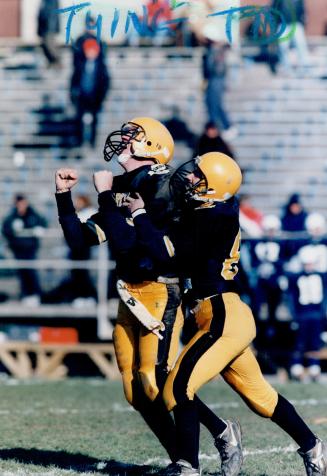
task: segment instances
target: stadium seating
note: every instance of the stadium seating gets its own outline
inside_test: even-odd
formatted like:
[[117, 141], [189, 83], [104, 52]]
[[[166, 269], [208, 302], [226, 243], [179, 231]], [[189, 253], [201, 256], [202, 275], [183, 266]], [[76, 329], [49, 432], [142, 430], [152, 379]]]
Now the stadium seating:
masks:
[[[55, 226], [56, 220], [52, 194], [54, 169], [64, 164], [77, 166], [85, 177], [82, 186], [83, 191], [92, 190], [90, 174], [95, 167], [102, 167], [101, 147], [109, 130], [116, 128], [128, 118], [145, 113], [161, 118], [167, 117], [171, 105], [178, 105], [182, 116], [196, 133], [200, 132], [206, 119], [201, 86], [201, 49], [161, 48], [109, 48], [108, 63], [112, 77], [112, 90], [106, 102], [99, 126], [98, 150], [61, 149], [59, 137], [38, 135], [38, 127], [34, 110], [40, 108], [44, 94], [51, 94], [56, 105], [65, 107], [69, 116], [74, 116], [69, 101], [68, 87], [71, 70], [71, 58], [68, 49], [63, 50], [63, 69], [59, 72], [46, 70], [39, 53], [32, 50], [9, 46], [0, 50], [0, 75], [1, 97], [0, 107], [1, 185], [4, 195], [0, 208], [0, 219], [8, 209], [12, 195], [15, 191], [28, 192], [32, 200]], [[323, 67], [327, 46], [323, 40], [312, 45], [312, 65], [305, 77], [271, 75], [266, 65], [240, 63], [236, 55], [232, 55], [226, 102], [227, 108], [241, 133], [234, 143], [240, 165], [247, 170], [243, 191], [253, 196], [253, 203], [265, 212], [278, 212], [291, 191], [300, 190], [308, 208], [323, 209], [327, 177], [327, 171], [325, 163], [327, 94], [325, 80], [318, 79], [326, 73]], [[178, 160], [189, 157], [189, 151], [180, 145], [176, 156]]]

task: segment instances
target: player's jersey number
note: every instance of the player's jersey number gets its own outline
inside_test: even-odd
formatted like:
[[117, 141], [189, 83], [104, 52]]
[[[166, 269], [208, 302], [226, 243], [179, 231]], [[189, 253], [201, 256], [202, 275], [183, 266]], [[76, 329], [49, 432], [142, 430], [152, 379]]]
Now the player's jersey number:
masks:
[[230, 257], [225, 259], [221, 273], [222, 277], [226, 280], [233, 280], [238, 271], [238, 269], [237, 265], [240, 259], [240, 247], [241, 235], [241, 231], [239, 230], [238, 234], [237, 234], [230, 252]]

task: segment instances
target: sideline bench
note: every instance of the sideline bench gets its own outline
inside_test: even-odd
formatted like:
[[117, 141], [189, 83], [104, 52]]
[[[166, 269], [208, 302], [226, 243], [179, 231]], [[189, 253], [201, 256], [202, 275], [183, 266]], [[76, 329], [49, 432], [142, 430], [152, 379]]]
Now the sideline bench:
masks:
[[[28, 342], [21, 342], [12, 341], [0, 343], [0, 361], [7, 369], [13, 377], [22, 379], [27, 378], [37, 378], [58, 379], [63, 378], [68, 374], [68, 369], [63, 363], [63, 359], [69, 354], [85, 354], [95, 363], [98, 368], [107, 379], [117, 379], [119, 376], [114, 350], [113, 344], [44, 344]], [[34, 354], [36, 358], [34, 367], [33, 361], [30, 354]]]

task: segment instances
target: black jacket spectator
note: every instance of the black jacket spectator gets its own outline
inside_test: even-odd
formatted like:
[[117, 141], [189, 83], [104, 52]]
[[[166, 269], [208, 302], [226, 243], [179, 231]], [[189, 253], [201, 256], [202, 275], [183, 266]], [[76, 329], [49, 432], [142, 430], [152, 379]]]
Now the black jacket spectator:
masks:
[[[95, 39], [89, 38], [83, 44], [83, 51], [85, 56], [84, 60], [75, 62], [74, 69], [71, 81], [71, 99], [76, 108], [76, 116], [78, 131], [78, 141], [80, 146], [87, 139], [93, 147], [96, 141], [97, 115], [100, 110], [109, 88], [110, 82], [109, 74], [106, 65], [100, 52], [100, 46]], [[91, 128], [89, 135], [84, 127], [83, 118], [86, 113], [90, 113], [92, 117]]]
[[[38, 214], [29, 204], [26, 198], [22, 195], [15, 196], [15, 206], [5, 219], [3, 224], [2, 231], [15, 258], [19, 260], [32, 260], [36, 259], [37, 252], [39, 248], [39, 240], [40, 232], [46, 225], [45, 219]], [[37, 301], [32, 304], [36, 304], [39, 300], [40, 292], [41, 294], [37, 272], [33, 269], [18, 269], [18, 274], [21, 286], [21, 298], [33, 297]]]
[[37, 33], [39, 37], [44, 37], [46, 34], [51, 33], [57, 34], [60, 30], [59, 15], [54, 11], [59, 8], [59, 0], [42, 0], [41, 6], [39, 11], [38, 20], [38, 28]]
[[189, 146], [190, 148], [194, 148], [195, 137], [194, 133], [190, 130], [188, 126], [183, 120], [180, 116], [180, 112], [178, 107], [174, 106], [172, 109], [172, 113], [171, 117], [163, 121], [163, 123], [168, 129], [171, 133], [173, 137], [175, 142], [183, 142]]
[[303, 207], [300, 199], [299, 194], [295, 193], [290, 196], [290, 197], [288, 202], [285, 207], [283, 216], [281, 220], [282, 222], [282, 230], [290, 232], [298, 232], [305, 231], [305, 221], [307, 217], [307, 213]]
[[59, 0], [42, 0], [38, 16], [38, 24], [37, 33], [41, 40], [41, 46], [43, 50], [45, 56], [48, 61], [50, 66], [53, 65], [59, 64], [59, 57], [58, 50], [56, 45], [55, 36], [60, 30], [59, 15], [55, 10], [59, 8]]
[[[82, 104], [91, 111], [99, 111], [106, 96], [109, 86], [109, 75], [105, 64], [101, 61], [95, 61], [93, 66], [93, 73], [87, 73], [87, 61], [83, 62], [78, 62], [74, 71], [71, 81], [71, 97], [72, 101], [75, 105]], [[83, 85], [84, 80], [88, 74], [94, 78], [89, 81], [93, 82], [89, 90]]]
[[42, 228], [46, 227], [46, 220], [38, 214], [31, 206], [28, 206], [25, 215], [19, 215], [17, 208], [13, 208], [9, 215], [5, 218], [2, 230], [5, 237], [8, 241], [9, 248], [13, 251], [15, 257], [23, 259], [27, 255], [35, 255], [39, 248], [39, 239], [37, 235], [38, 228]]
[[285, 260], [290, 260], [298, 251], [303, 245], [306, 241], [305, 236], [301, 236], [306, 229], [305, 226], [305, 222], [307, 217], [307, 213], [304, 209], [300, 200], [300, 196], [296, 193], [291, 195], [288, 202], [285, 207], [284, 212], [281, 219], [282, 225], [282, 230], [286, 232], [294, 233], [299, 232], [300, 236], [294, 237], [294, 239], [287, 240], [285, 247]]
[[200, 137], [194, 152], [194, 156], [201, 155], [211, 152], [220, 152], [225, 154], [229, 156], [235, 160], [235, 156], [232, 150], [225, 140], [221, 136], [217, 127], [214, 122], [208, 122], [203, 133]]

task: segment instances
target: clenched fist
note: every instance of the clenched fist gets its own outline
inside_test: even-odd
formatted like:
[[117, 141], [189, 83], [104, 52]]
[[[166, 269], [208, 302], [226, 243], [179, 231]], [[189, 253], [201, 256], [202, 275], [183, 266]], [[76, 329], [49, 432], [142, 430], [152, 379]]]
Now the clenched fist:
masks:
[[75, 186], [78, 181], [78, 175], [76, 170], [68, 168], [62, 168], [58, 170], [57, 170], [55, 175], [56, 191], [58, 193], [66, 192], [67, 191], [71, 190], [71, 188]]
[[94, 184], [97, 191], [99, 193], [106, 191], [108, 191], [112, 189], [113, 179], [113, 175], [111, 171], [102, 170], [95, 173], [94, 172], [93, 178]]

